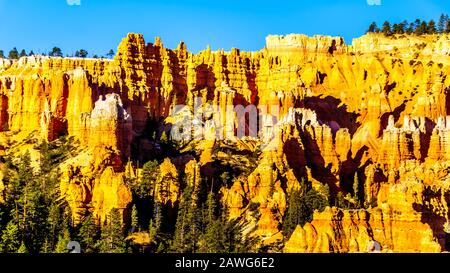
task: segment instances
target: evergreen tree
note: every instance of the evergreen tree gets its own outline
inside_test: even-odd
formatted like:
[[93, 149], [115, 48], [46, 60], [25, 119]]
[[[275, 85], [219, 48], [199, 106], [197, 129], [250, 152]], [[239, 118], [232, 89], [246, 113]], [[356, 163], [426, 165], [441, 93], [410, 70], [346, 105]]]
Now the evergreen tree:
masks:
[[5, 58], [4, 51], [2, 50], [0, 50], [0, 58]]
[[7, 225], [5, 231], [4, 229], [1, 238], [1, 251], [5, 253], [16, 253], [19, 248], [21, 244], [20, 236], [20, 232], [18, 227], [16, 223], [14, 221], [10, 221]]
[[70, 233], [68, 229], [67, 228], [63, 230], [61, 234], [59, 234], [57, 243], [55, 249], [55, 253], [67, 253], [69, 252], [68, 245], [71, 240]]
[[445, 28], [445, 33], [450, 33], [450, 20], [448, 22], [447, 20], [446, 30]]
[[35, 54], [33, 50], [32, 49], [29, 53], [29, 56], [34, 56]]
[[354, 194], [354, 198], [358, 203], [360, 200], [360, 194], [359, 187], [360, 189], [360, 184], [358, 176], [358, 175], [357, 171], [354, 176], [353, 189]]
[[20, 57], [24, 57], [28, 56], [25, 50], [23, 48], [22, 51], [20, 53]]
[[97, 252], [98, 230], [97, 226], [95, 224], [91, 215], [87, 216], [89, 217], [86, 217], [82, 224], [78, 233], [78, 238], [80, 238], [80, 242], [82, 251], [85, 253], [95, 253]]
[[114, 57], [115, 53], [113, 49], [111, 49], [107, 54], [108, 57], [112, 59]]
[[151, 220], [151, 224], [153, 225], [153, 231], [155, 234], [155, 236], [159, 235], [162, 228], [163, 220], [163, 207], [161, 203], [157, 202], [154, 204], [154, 208], [153, 217]]
[[203, 253], [220, 253], [224, 252], [224, 239], [223, 235], [224, 233], [222, 219], [217, 217], [217, 205], [215, 199], [214, 193], [210, 192], [208, 195], [203, 214], [203, 233], [201, 236], [201, 242], [199, 247], [199, 251]]
[[9, 53], [8, 58], [11, 59], [18, 59], [19, 57], [19, 53], [17, 49], [17, 48], [14, 47]]
[[409, 35], [413, 34], [415, 30], [415, 27], [414, 23], [410, 23], [408, 28], [406, 29], [406, 33]]
[[414, 22], [414, 30], [418, 30], [416, 29], [419, 28], [421, 26], [422, 22], [420, 19], [416, 19]]
[[137, 205], [133, 205], [132, 209], [131, 220], [131, 232], [135, 232], [139, 231], [138, 213], [136, 206]]
[[388, 36], [392, 35], [391, 24], [387, 21], [386, 20], [383, 24], [381, 31], [385, 36]]
[[88, 52], [86, 50], [82, 49], [78, 50], [80, 51], [76, 51], [75, 56], [76, 57], [82, 58], [86, 58], [88, 56]]
[[416, 25], [415, 34], [418, 35], [422, 35], [426, 34], [428, 30], [428, 26], [426, 22], [424, 21], [422, 21], [417, 27]]
[[437, 30], [436, 29], [436, 25], [434, 21], [435, 20], [431, 20], [428, 22], [427, 29], [426, 33], [429, 34], [436, 34]]
[[401, 34], [405, 33], [405, 29], [407, 25], [407, 22], [405, 21], [401, 22], [403, 23], [398, 24], [394, 24], [392, 29], [393, 33], [397, 34]]
[[179, 208], [176, 224], [175, 231], [175, 235], [173, 243], [173, 249], [178, 252], [185, 253], [196, 253], [196, 245], [197, 239], [200, 234], [198, 221], [200, 218], [196, 206], [192, 201], [192, 195], [193, 191], [191, 186], [187, 186], [183, 191], [182, 197]]
[[55, 248], [57, 243], [58, 235], [61, 231], [63, 227], [62, 214], [62, 212], [60, 208], [56, 202], [51, 202], [48, 212], [48, 232], [46, 240], [49, 249], [53, 249]]
[[126, 249], [126, 243], [125, 243], [121, 217], [119, 210], [115, 209], [112, 209], [106, 222], [101, 231], [101, 238], [99, 242], [99, 249], [101, 253], [125, 253]]
[[25, 254], [23, 253], [28, 253], [28, 250], [24, 242], [22, 242], [17, 252], [18, 253]]
[[406, 32], [409, 25], [407, 21], [405, 20], [403, 21], [402, 21], [399, 25], [401, 33], [402, 34]]
[[310, 213], [305, 201], [302, 197], [302, 193], [297, 190], [290, 193], [289, 200], [289, 204], [282, 227], [283, 233], [286, 237], [290, 237], [290, 236], [295, 229], [297, 225], [304, 225], [309, 219], [307, 218]]
[[372, 22], [369, 27], [367, 31], [367, 33], [372, 33], [379, 32], [379, 29], [376, 23], [377, 22]]
[[449, 19], [448, 15], [446, 14], [441, 14], [441, 15], [438, 22], [438, 29], [437, 29], [439, 33], [444, 33], [446, 29], [447, 23]]
[[58, 47], [53, 47], [52, 51], [48, 53], [50, 54], [47, 55], [54, 57], [62, 57], [63, 55], [62, 50]]
[[154, 197], [155, 193], [154, 191], [155, 189], [155, 184], [158, 176], [159, 170], [159, 165], [158, 163], [155, 159], [154, 161], [150, 161], [144, 164], [143, 168], [142, 169], [142, 174], [140, 184], [135, 188], [135, 192], [139, 197], [143, 198], [150, 197], [148, 196]]

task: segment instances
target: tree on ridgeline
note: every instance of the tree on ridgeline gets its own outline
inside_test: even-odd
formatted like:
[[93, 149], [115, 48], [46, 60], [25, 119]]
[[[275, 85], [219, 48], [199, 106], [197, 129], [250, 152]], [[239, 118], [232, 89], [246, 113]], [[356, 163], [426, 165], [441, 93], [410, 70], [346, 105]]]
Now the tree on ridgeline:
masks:
[[379, 32], [379, 29], [376, 23], [377, 22], [372, 22], [369, 27], [367, 31], [367, 33], [372, 33]]
[[58, 47], [53, 47], [52, 51], [50, 53], [49, 51], [49, 56], [54, 57], [62, 57], [63, 55], [62, 50]]
[[29, 56], [34, 56], [35, 54], [33, 50], [32, 49], [29, 53]]
[[[415, 34], [419, 36], [422, 35], [427, 34], [428, 28], [428, 24], [424, 21], [422, 21], [417, 25], [416, 23]], [[417, 19], [416, 22], [417, 23]]]
[[435, 34], [437, 33], [436, 24], [434, 20], [430, 20], [427, 25], [427, 29], [426, 33], [429, 34]]
[[415, 30], [415, 25], [414, 23], [410, 23], [408, 27], [406, 28], [405, 33], [409, 35], [413, 34]]
[[402, 21], [402, 22], [398, 24], [394, 24], [392, 27], [392, 32], [395, 34], [404, 34], [406, 31], [408, 26], [408, 22], [406, 21]]
[[5, 58], [4, 53], [4, 51], [2, 50], [0, 50], [0, 58]]
[[446, 31], [447, 24], [449, 20], [449, 16], [446, 14], [441, 14], [440, 18], [439, 18], [437, 30], [440, 33], [445, 33]]
[[83, 58], [86, 58], [88, 56], [88, 52], [86, 50], [82, 49], [81, 49], [77, 51], [76, 50], [75, 57]]
[[392, 33], [391, 24], [387, 21], [386, 20], [383, 24], [381, 31], [385, 36], [389, 36], [393, 34]]
[[23, 48], [19, 55], [19, 57], [24, 57], [28, 56], [25, 50]]
[[14, 47], [9, 53], [8, 58], [11, 59], [18, 59], [19, 57], [19, 53], [16, 47]]
[[111, 59], [114, 57], [115, 53], [113, 49], [111, 49], [107, 54], [107, 56]]

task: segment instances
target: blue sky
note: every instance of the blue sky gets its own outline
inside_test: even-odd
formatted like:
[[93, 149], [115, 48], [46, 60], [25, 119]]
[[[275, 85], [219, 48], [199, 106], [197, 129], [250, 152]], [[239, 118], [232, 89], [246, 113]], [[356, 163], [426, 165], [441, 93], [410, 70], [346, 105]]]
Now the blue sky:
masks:
[[417, 18], [428, 20], [438, 18], [441, 13], [450, 13], [450, 0], [381, 0], [381, 5], [369, 5], [366, 0], [288, 0], [284, 1], [246, 0], [179, 0], [175, 1], [161, 0], [80, 0], [82, 5], [68, 5], [68, 0], [0, 0], [0, 48], [6, 52], [15, 46], [19, 49], [33, 50], [37, 52], [46, 52], [55, 45], [61, 47], [64, 53], [71, 53], [80, 48], [87, 49], [92, 54], [104, 55], [111, 48], [115, 50], [121, 39], [129, 32], [143, 33], [147, 42], [152, 42], [155, 36], [160, 36], [166, 47], [173, 48], [183, 39], [190, 51], [197, 52], [205, 48], [209, 44], [214, 49], [238, 47], [244, 50], [258, 50], [264, 47], [265, 37], [269, 34], [303, 33], [308, 35], [321, 34], [343, 36], [347, 43], [351, 43], [351, 39], [364, 33], [371, 21], [377, 21], [380, 25], [385, 20], [398, 23], [404, 19], [411, 21]]

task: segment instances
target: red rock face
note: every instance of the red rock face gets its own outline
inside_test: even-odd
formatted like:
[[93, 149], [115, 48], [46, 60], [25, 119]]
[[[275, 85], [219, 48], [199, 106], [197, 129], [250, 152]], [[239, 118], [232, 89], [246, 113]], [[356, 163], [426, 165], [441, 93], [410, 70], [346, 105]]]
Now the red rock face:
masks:
[[[348, 46], [338, 37], [307, 37], [302, 35], [270, 36], [264, 49], [257, 52], [243, 52], [234, 48], [230, 52], [205, 50], [196, 54], [189, 52], [183, 42], [174, 50], [165, 48], [159, 38], [148, 45], [141, 34], [129, 34], [121, 41], [115, 60], [36, 57], [21, 58], [17, 63], [0, 59], [0, 130], [26, 134], [37, 131], [44, 139], [53, 140], [65, 134], [75, 137], [87, 152], [86, 158], [78, 158], [62, 179], [73, 209], [87, 209], [93, 201], [96, 214], [100, 219], [113, 207], [126, 208], [131, 199], [121, 180], [125, 163], [132, 154], [131, 146], [138, 146], [137, 158], [151, 150], [146, 134], [151, 121], [163, 126], [156, 127], [157, 134], [170, 129], [180, 116], [174, 116], [174, 105], [185, 104], [193, 114], [195, 98], [200, 98], [206, 133], [213, 135], [219, 131], [225, 134], [239, 130], [244, 118], [230, 117], [222, 110], [228, 106], [247, 105], [278, 107], [279, 115], [276, 119], [269, 113], [260, 113], [261, 126], [257, 127], [255, 134], [263, 138], [249, 141], [230, 140], [237, 148], [251, 150], [252, 145], [273, 145], [271, 149], [263, 150], [247, 177], [240, 177], [221, 190], [232, 217], [242, 217], [251, 202], [258, 203], [261, 218], [254, 221], [259, 235], [270, 241], [280, 238], [279, 224], [283, 222], [289, 192], [300, 187], [300, 179], [305, 176], [317, 190], [328, 184], [331, 204], [338, 194], [353, 194], [353, 176], [358, 172], [362, 181], [363, 201], [368, 209], [360, 213], [345, 212], [342, 218], [334, 211], [316, 215], [313, 223], [297, 230], [289, 242], [289, 251], [363, 251], [368, 240], [380, 241], [387, 251], [415, 251], [424, 246], [427, 251], [439, 251], [443, 246], [442, 240], [445, 236], [441, 222], [448, 220], [446, 196], [439, 199], [435, 195], [448, 192], [447, 187], [450, 152], [450, 113], [449, 80], [446, 76], [445, 41], [430, 39], [423, 48], [414, 36], [392, 40], [375, 34], [356, 39], [353, 46]], [[178, 177], [180, 170], [189, 170], [190, 175], [208, 176], [208, 165], [215, 161], [214, 147], [220, 140], [200, 141], [199, 171], [195, 166], [174, 166], [168, 158], [160, 168], [172, 177]], [[389, 193], [410, 182], [417, 181], [416, 199], [410, 198], [403, 206], [395, 203], [397, 197]], [[177, 178], [170, 182], [170, 196], [159, 196], [162, 202], [176, 203], [182, 187]], [[356, 226], [356, 233], [343, 238], [335, 237], [350, 226]], [[417, 238], [421, 234], [428, 234], [423, 243], [410, 244], [406, 237]], [[370, 229], [393, 233], [392, 237], [365, 234]], [[221, 106], [217, 112], [207, 113], [206, 106]], [[114, 185], [103, 184], [110, 177]], [[360, 215], [370, 215], [369, 221]], [[192, 184], [202, 180], [196, 177]], [[274, 137], [276, 141], [264, 141]], [[431, 200], [439, 205], [430, 205]]]

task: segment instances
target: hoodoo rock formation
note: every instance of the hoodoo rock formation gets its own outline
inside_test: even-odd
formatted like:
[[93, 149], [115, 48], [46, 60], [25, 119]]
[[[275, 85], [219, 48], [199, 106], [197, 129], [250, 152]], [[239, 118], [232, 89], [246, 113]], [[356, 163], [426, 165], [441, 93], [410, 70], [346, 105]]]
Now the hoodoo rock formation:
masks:
[[[282, 250], [288, 252], [366, 252], [375, 241], [383, 252], [437, 252], [449, 250], [450, 236], [448, 232], [450, 192], [450, 76], [450, 35], [440, 35], [384, 37], [380, 34], [368, 34], [346, 45], [341, 37], [293, 35], [267, 37], [266, 46], [258, 52], [243, 52], [238, 49], [213, 51], [209, 48], [196, 54], [190, 53], [182, 41], [176, 49], [165, 48], [160, 38], [147, 44], [141, 34], [129, 34], [122, 40], [114, 60], [48, 57], [44, 56], [23, 57], [16, 61], [0, 59], [0, 144], [8, 151], [8, 143], [17, 143], [14, 151], [20, 150], [20, 142], [31, 134], [43, 141], [53, 141], [62, 136], [74, 137], [79, 152], [61, 164], [60, 190], [62, 198], [67, 201], [76, 221], [81, 221], [86, 212], [91, 212], [98, 223], [104, 223], [111, 208], [119, 209], [125, 218], [129, 215], [133, 198], [128, 180], [131, 171], [136, 178], [142, 176], [142, 164], [154, 158], [161, 159], [155, 179], [155, 198], [172, 216], [180, 203], [182, 189], [190, 185], [196, 198], [203, 193], [194, 190], [202, 186], [218, 193], [231, 218], [245, 220], [248, 232], [262, 239], [262, 246], [282, 242]], [[316, 211], [311, 222], [297, 226], [292, 234], [286, 235], [280, 230], [289, 208], [289, 199], [294, 191], [306, 191], [304, 181], [310, 182], [312, 187], [330, 203], [323, 212]], [[250, 113], [253, 105], [257, 115], [255, 126], [247, 115], [229, 114], [226, 109], [240, 107]], [[185, 111], [175, 111], [178, 105], [186, 105]], [[4, 186], [0, 180], [0, 203]], [[169, 148], [177, 150], [178, 154], [168, 153]], [[245, 132], [245, 137], [237, 137], [238, 132]]]

